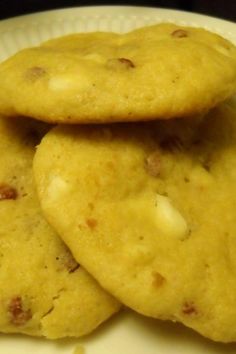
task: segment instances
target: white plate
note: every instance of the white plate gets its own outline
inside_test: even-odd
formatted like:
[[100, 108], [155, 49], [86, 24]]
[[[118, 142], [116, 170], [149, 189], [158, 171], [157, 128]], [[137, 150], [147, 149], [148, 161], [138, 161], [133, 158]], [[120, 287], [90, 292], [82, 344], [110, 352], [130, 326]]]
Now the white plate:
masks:
[[[22, 336], [0, 335], [0, 354], [72, 354], [77, 345], [82, 345], [85, 349], [86, 354], [236, 354], [236, 345], [223, 345], [214, 343], [203, 338], [183, 326], [148, 319], [128, 311], [119, 314], [109, 321], [93, 334], [81, 340], [70, 340], [50, 341]], [[78, 31], [90, 31], [99, 30], [123, 32], [141, 26], [165, 21], [177, 23], [183, 25], [201, 26], [221, 34], [231, 40], [236, 42], [236, 24], [229, 22], [201, 15], [178, 11], [140, 7], [102, 6], [104, 7], [92, 7], [65, 9], [18, 17], [0, 22], [0, 60], [4, 59], [18, 50], [22, 48], [34, 45], [46, 39]]]

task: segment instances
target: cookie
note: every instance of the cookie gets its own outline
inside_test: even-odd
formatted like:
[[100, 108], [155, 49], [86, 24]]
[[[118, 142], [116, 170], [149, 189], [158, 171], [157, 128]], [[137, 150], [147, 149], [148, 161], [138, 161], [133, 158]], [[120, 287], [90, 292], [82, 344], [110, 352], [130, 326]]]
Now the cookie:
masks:
[[202, 29], [177, 26], [173, 24], [162, 24], [143, 28], [126, 34], [104, 33], [90, 33], [76, 34], [49, 41], [38, 47], [23, 50], [0, 65], [0, 113], [10, 116], [19, 115], [29, 116], [43, 121], [62, 123], [98, 123], [124, 121], [142, 121], [187, 116], [206, 111], [233, 94], [236, 90], [236, 50], [233, 44], [219, 36]]
[[32, 162], [36, 144], [40, 141], [40, 137], [45, 128], [29, 121], [9, 121], [0, 117], [0, 166], [0, 217], [1, 221], [0, 232], [0, 282], [1, 286], [0, 301], [0, 332], [9, 333], [22, 333], [35, 336], [44, 336], [52, 339], [70, 336], [79, 336], [89, 333], [119, 309], [119, 303], [105, 292], [89, 274], [77, 263], [68, 249], [42, 216], [33, 181]]
[[236, 341], [236, 246], [235, 237], [236, 229], [235, 216], [236, 194], [235, 188], [236, 176], [236, 112], [226, 105], [217, 108], [204, 117], [148, 123], [80, 127], [60, 126], [55, 128], [46, 135], [37, 149], [34, 161], [34, 171], [38, 193], [45, 216], [72, 251], [75, 257], [98, 281], [101, 285], [127, 306], [145, 315], [164, 320], [178, 321], [211, 339], [224, 342]]

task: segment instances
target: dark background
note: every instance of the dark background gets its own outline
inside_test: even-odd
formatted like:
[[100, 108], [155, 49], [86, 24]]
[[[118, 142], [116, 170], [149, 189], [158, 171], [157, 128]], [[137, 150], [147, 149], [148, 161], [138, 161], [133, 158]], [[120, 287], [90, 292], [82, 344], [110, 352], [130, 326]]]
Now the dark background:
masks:
[[28, 13], [56, 8], [61, 8], [77, 6], [104, 5], [133, 5], [157, 7], [171, 8], [196, 12], [218, 17], [227, 19], [236, 22], [236, 0], [175, 0], [149, 0], [145, 1], [139, 0], [131, 0], [127, 1], [119, 0], [114, 1], [88, 0], [0, 0], [0, 17], [1, 19]]

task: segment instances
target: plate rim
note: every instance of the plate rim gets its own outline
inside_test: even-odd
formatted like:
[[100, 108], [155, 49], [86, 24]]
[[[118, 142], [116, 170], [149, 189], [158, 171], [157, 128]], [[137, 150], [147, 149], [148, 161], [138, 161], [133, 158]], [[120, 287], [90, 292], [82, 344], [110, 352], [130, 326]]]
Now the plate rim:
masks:
[[[118, 15], [122, 15], [116, 12], [122, 11], [126, 16], [125, 12], [132, 11], [149, 11], [151, 15], [151, 11], [156, 16], [158, 12], [162, 16], [168, 15], [168, 14], [177, 16], [176, 20], [190, 16], [198, 22], [210, 21], [210, 23], [217, 21], [220, 25], [232, 28], [236, 31], [236, 22], [231, 21], [226, 19], [220, 18], [210, 15], [178, 9], [170, 8], [147, 6], [119, 5], [99, 5], [95, 6], [91, 5], [92, 6], [84, 6], [66, 7], [46, 10], [24, 14], [18, 16], [14, 16], [4, 19], [0, 19], [0, 34], [4, 29], [23, 22], [23, 21], [32, 24], [34, 19], [37, 19], [39, 23], [45, 21], [44, 17], [48, 15], [55, 17], [55, 20], [60, 20], [60, 16], [62, 13], [64, 18], [66, 14], [66, 16], [75, 18], [75, 17], [83, 15], [84, 12], [88, 12], [90, 16], [91, 15], [97, 17], [105, 14], [106, 11], [110, 12], [114, 12]], [[99, 14], [94, 15], [94, 12], [98, 12]], [[73, 16], [70, 15], [73, 11]]]

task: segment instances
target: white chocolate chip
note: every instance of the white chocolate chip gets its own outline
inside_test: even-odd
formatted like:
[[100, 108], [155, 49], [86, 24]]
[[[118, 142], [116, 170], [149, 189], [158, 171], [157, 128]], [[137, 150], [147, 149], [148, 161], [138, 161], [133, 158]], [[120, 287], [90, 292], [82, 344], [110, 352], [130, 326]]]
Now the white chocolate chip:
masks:
[[90, 87], [92, 85], [91, 84], [90, 80], [82, 75], [78, 75], [76, 76], [76, 74], [72, 76], [64, 75], [60, 75], [52, 77], [49, 82], [49, 89], [53, 90], [54, 91], [62, 91], [78, 89], [80, 90], [84, 90]]
[[[168, 197], [157, 194], [150, 194], [145, 196], [140, 194], [140, 198], [130, 199], [126, 202], [121, 211], [121, 218], [134, 230], [136, 234], [143, 236], [142, 232], [150, 234], [155, 234], [158, 238], [167, 237], [172, 239], [181, 240], [185, 239], [188, 235], [189, 229], [186, 221], [179, 211], [174, 207], [171, 201]], [[129, 255], [136, 259], [144, 257], [144, 260], [152, 258], [152, 254], [153, 250], [146, 248], [146, 242], [140, 242], [139, 247], [135, 247], [130, 243], [127, 248]]]
[[63, 179], [59, 176], [52, 176], [51, 181], [49, 184], [48, 191], [48, 201], [52, 202], [59, 198], [63, 193], [68, 191], [68, 183]]
[[184, 239], [188, 233], [188, 229], [186, 221], [179, 211], [173, 206], [169, 198], [161, 195], [157, 194], [156, 199], [156, 221], [157, 227], [163, 235], [174, 237], [178, 239]]
[[86, 55], [82, 58], [84, 59], [92, 61], [97, 63], [101, 63], [101, 64], [106, 62], [106, 59], [102, 56], [99, 54], [95, 53], [91, 53]]

